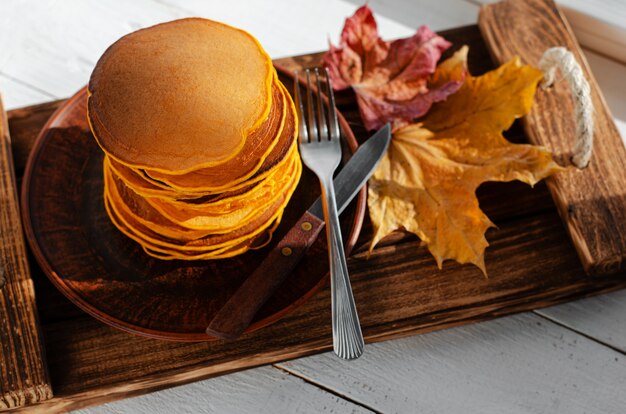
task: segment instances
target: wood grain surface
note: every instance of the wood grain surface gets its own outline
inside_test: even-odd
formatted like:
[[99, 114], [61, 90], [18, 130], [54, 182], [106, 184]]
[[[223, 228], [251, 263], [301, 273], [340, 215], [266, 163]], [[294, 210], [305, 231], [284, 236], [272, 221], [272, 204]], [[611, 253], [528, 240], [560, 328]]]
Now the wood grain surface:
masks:
[[[518, 54], [525, 63], [537, 66], [542, 53], [550, 47], [563, 46], [572, 51], [580, 64], [590, 84], [595, 113], [594, 150], [590, 165], [583, 170], [572, 170], [548, 178], [547, 183], [558, 210], [572, 239], [586, 271], [593, 274], [610, 274], [622, 269], [626, 262], [626, 151], [610, 111], [587, 64], [586, 60], [567, 23], [552, 0], [538, 0], [520, 1], [508, 0], [503, 2], [482, 6], [478, 23], [487, 45], [496, 62], [503, 63]], [[532, 111], [523, 121], [529, 140], [533, 143], [551, 148], [563, 165], [570, 159], [576, 127], [571, 93], [566, 82], [560, 81], [548, 90], [538, 90]]]
[[[601, 278], [587, 278], [577, 259], [576, 253], [561, 223], [545, 185], [539, 185], [534, 189], [517, 183], [503, 184], [481, 185], [478, 192], [481, 207], [500, 228], [488, 233], [489, 246], [486, 259], [490, 279], [485, 279], [477, 268], [447, 262], [441, 272], [432, 258], [416, 237], [398, 232], [385, 239], [368, 259], [367, 250], [371, 228], [366, 224], [349, 263], [355, 297], [367, 343], [376, 342], [493, 318], [508, 314], [547, 306], [580, 297], [625, 287], [626, 279], [622, 273]], [[282, 361], [331, 349], [330, 292], [325, 287], [303, 306], [277, 323], [230, 343], [173, 343], [137, 337], [111, 328], [85, 314], [66, 300], [37, 269], [33, 270], [55, 397], [46, 403], [32, 406], [27, 411], [49, 413], [105, 402], [268, 363]], [[470, 43], [470, 70], [477, 75], [493, 67], [477, 26], [470, 26], [441, 33], [457, 46]], [[341, 109], [359, 140], [367, 137], [350, 94], [343, 94]], [[23, 110], [19, 115], [24, 135], [14, 135], [15, 140], [29, 140], [28, 130], [41, 128], [42, 124], [35, 121], [27, 128], [28, 117]], [[318, 55], [276, 61], [276, 65], [316, 64]], [[517, 124], [506, 134], [510, 140], [518, 142], [525, 140], [521, 126]], [[29, 143], [15, 143], [26, 149]]]
[[19, 208], [9, 127], [0, 96], [0, 410], [27, 405], [46, 400], [52, 397], [52, 392], [46, 366], [40, 328], [35, 301], [35, 293], [30, 274], [29, 267], [19, 214]]

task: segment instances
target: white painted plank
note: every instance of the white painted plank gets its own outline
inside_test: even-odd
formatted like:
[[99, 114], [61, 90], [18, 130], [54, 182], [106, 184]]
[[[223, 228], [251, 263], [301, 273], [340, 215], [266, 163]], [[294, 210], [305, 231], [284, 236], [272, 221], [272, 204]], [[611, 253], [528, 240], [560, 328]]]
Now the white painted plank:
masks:
[[119, 0], [113, 0], [105, 2], [95, 0], [85, 1], [81, 0], [53, 1], [24, 0], [0, 2], [0, 51], [0, 72], [54, 95], [66, 97], [85, 85], [98, 58], [111, 43], [124, 34], [149, 25], [178, 17], [178, 12], [148, 0], [137, 0], [130, 2]]
[[40, 103], [54, 99], [58, 99], [56, 96], [36, 89], [24, 84], [17, 80], [8, 77], [0, 73], [0, 94], [2, 94], [6, 111], [7, 110]]
[[[344, 1], [324, 0], [313, 2], [302, 0], [281, 0], [270, 2], [257, 2], [252, 6], [247, 0], [213, 1], [189, 0], [169, 3], [165, 1], [139, 0], [134, 1], [112, 0], [105, 2], [94, 0], [77, 0], [57, 1], [24, 0], [17, 2], [0, 2], [0, 66], [0, 72], [55, 96], [68, 97], [85, 84], [98, 58], [110, 44], [124, 34], [156, 23], [189, 16], [200, 16], [222, 21], [245, 29], [256, 35], [273, 58], [312, 52], [327, 49], [328, 39], [337, 40], [345, 18], [354, 12], [355, 6]], [[407, 36], [414, 30], [381, 16], [379, 20], [381, 31], [389, 38]]]
[[[390, 412], [564, 412], [615, 412], [616, 404], [625, 404], [619, 386], [625, 383], [623, 357], [548, 322], [540, 327], [533, 326], [536, 317], [526, 315], [443, 332], [368, 346], [364, 359], [348, 366], [330, 355], [321, 356], [316, 368], [311, 358], [292, 363], [308, 365], [308, 374], [325, 386], [340, 389], [337, 378], [345, 378], [344, 394], [373, 401]], [[166, 20], [193, 15], [217, 19], [245, 28], [255, 34], [274, 58], [325, 49], [329, 37], [336, 42], [343, 21], [361, 2], [325, 0], [316, 2], [304, 1], [247, 2], [242, 0], [216, 1], [191, 0], [176, 2], [141, 0], [77, 1], [23, 0], [19, 2], [0, 1], [0, 71], [55, 96], [68, 96], [85, 83], [95, 62], [105, 48], [118, 37], [132, 30]], [[156, 414], [168, 412], [350, 412], [361, 408], [274, 369], [266, 367], [180, 387], [83, 411], [87, 413], [131, 412]], [[462, 1], [446, 0], [436, 1], [374, 0], [369, 3], [379, 15], [380, 31], [385, 38], [405, 36], [424, 23], [437, 30], [475, 22], [476, 6]], [[589, 59], [615, 115], [623, 121], [623, 85], [616, 80], [624, 78], [621, 66], [612, 66], [597, 55]], [[0, 90], [6, 89], [8, 102], [38, 98], [32, 88], [11, 85], [0, 75]], [[614, 315], [603, 320], [610, 325], [592, 334], [608, 342], [607, 330], [620, 323], [619, 307], [611, 303], [603, 312]], [[598, 309], [586, 310], [582, 304], [580, 316], [570, 318], [571, 323], [591, 317]], [[613, 335], [610, 340], [624, 344], [623, 340]]]
[[[436, 1], [428, 0], [371, 0], [367, 2], [378, 16], [383, 16], [394, 21], [401, 23], [410, 28], [416, 28], [421, 25], [427, 24], [431, 29], [436, 31], [473, 24], [476, 24], [478, 15], [479, 7], [476, 5], [468, 2], [456, 0], [440, 0]], [[348, 0], [356, 8], [365, 3], [361, 0]]]
[[585, 55], [591, 67], [592, 71], [609, 106], [623, 141], [626, 144], [626, 64], [622, 64], [615, 61], [599, 55], [589, 50], [584, 50]]
[[537, 313], [568, 327], [607, 344], [626, 353], [626, 291], [620, 291], [612, 293], [585, 299], [536, 311]]
[[574, 10], [602, 21], [614, 26], [626, 29], [626, 3], [622, 0], [557, 0], [557, 3], [561, 6]]
[[559, 0], [558, 2], [571, 25], [580, 43], [590, 49], [611, 57], [626, 64], [626, 2], [622, 0]]
[[388, 413], [481, 413], [485, 414], [524, 413], [609, 413], [622, 414], [626, 405], [626, 356], [531, 313], [526, 313], [478, 324], [367, 346], [364, 355], [358, 360], [349, 362], [343, 361], [328, 353], [279, 364], [285, 369], [312, 382], [323, 384], [336, 392], [373, 409]]
[[[248, 0], [230, 0], [226, 2], [216, 2], [200, 0], [158, 0], [162, 4], [166, 4], [188, 16], [194, 15], [221, 21], [245, 29], [257, 37], [268, 53], [274, 58], [296, 55], [327, 50], [328, 40], [337, 41], [345, 18], [353, 14], [362, 2], [357, 5], [345, 1], [331, 0], [320, 0], [312, 2], [305, 0], [278, 0], [255, 3], [253, 8]], [[415, 29], [383, 16], [378, 17], [379, 28], [385, 36], [391, 38], [410, 35]], [[422, 0], [416, 3], [426, 3]]]
[[[580, 44], [590, 49], [622, 62], [626, 64], [626, 2], [622, 0], [556, 0], [572, 28]], [[477, 5], [497, 2], [499, 0], [465, 0]]]
[[222, 377], [211, 379], [142, 396], [76, 411], [75, 414], [116, 414], [131, 413], [135, 414], [208, 413], [226, 414], [231, 413], [243, 414], [312, 413], [367, 413], [371, 411], [331, 394], [287, 373], [271, 367], [264, 367], [241, 372]]

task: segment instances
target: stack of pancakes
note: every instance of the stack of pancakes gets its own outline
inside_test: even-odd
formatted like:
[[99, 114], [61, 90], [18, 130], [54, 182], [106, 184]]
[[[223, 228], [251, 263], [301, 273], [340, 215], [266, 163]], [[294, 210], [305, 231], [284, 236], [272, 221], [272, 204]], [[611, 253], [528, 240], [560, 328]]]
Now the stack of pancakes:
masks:
[[267, 243], [297, 185], [302, 169], [296, 144], [297, 122], [294, 106], [290, 96], [278, 78], [270, 59], [253, 36], [243, 31], [211, 20], [194, 18], [179, 20], [143, 29], [125, 36], [112, 45], [99, 60], [89, 82], [88, 117], [93, 134], [104, 153], [105, 206], [111, 220], [118, 229], [140, 244], [149, 255], [164, 259], [214, 259], [234, 256]]

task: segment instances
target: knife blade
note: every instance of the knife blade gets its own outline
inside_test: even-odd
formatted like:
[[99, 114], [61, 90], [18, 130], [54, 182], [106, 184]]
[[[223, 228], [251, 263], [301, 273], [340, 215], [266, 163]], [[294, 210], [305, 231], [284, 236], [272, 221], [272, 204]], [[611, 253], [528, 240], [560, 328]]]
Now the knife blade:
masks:
[[[269, 299], [317, 238], [325, 223], [321, 198], [318, 198], [283, 238], [279, 242], [257, 268], [235, 292], [213, 318], [205, 331], [208, 335], [227, 340], [236, 339], [250, 324], [260, 307]], [[391, 137], [391, 127], [387, 124], [359, 147], [334, 179], [334, 183], [339, 214], [345, 209], [373, 173], [388, 148]]]

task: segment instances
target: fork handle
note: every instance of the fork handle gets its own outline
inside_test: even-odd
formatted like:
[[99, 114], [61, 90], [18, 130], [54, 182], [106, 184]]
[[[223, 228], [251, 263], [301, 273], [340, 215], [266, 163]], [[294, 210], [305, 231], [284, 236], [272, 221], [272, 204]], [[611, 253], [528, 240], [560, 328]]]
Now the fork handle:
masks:
[[364, 348], [364, 342], [352, 291], [345, 257], [332, 177], [321, 180], [323, 196], [323, 203], [329, 251], [330, 272], [331, 280], [331, 300], [333, 345], [334, 351], [341, 359], [355, 359], [362, 355]]

